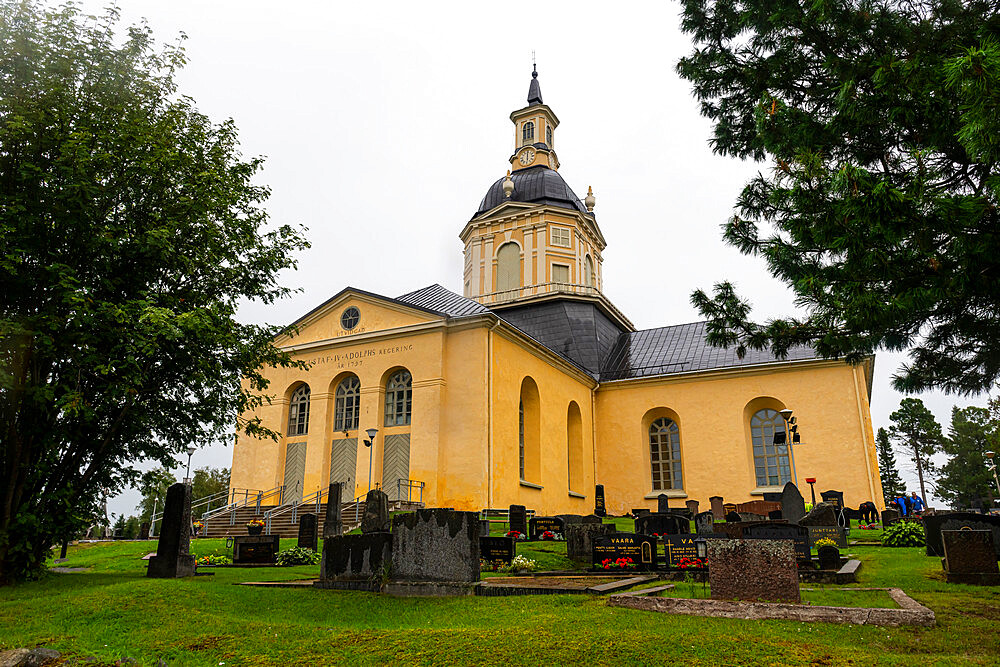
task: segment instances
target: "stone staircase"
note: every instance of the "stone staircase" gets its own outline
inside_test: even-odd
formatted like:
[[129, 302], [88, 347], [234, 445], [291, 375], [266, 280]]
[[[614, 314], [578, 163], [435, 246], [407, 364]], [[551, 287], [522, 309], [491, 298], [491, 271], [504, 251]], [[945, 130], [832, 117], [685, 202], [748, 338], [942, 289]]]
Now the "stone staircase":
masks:
[[[277, 507], [261, 505], [259, 513], [254, 503], [208, 519], [200, 534], [201, 537], [216, 538], [247, 535], [246, 523], [255, 518], [265, 520], [264, 513]], [[298, 522], [293, 523], [293, 512], [289, 510], [272, 517], [270, 534], [286, 538], [298, 538]], [[348, 532], [358, 527], [365, 510], [364, 502], [342, 504], [341, 510], [343, 531]], [[326, 511], [326, 503], [320, 503], [318, 510], [316, 503], [305, 503], [298, 506], [297, 516], [307, 513], [315, 513], [318, 517], [318, 534], [322, 537]], [[423, 507], [423, 503], [397, 501], [390, 504], [390, 511], [409, 511]], [[269, 533], [265, 527], [264, 535]]]

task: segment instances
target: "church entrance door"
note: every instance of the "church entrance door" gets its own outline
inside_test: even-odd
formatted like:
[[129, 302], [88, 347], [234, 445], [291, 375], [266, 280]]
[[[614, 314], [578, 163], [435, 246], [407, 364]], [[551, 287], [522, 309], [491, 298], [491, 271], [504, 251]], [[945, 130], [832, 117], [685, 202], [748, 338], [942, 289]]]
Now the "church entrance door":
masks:
[[407, 499], [407, 493], [405, 488], [400, 489], [399, 479], [404, 485], [409, 477], [410, 433], [386, 435], [384, 440], [382, 489], [388, 496], [390, 501], [394, 500]]
[[333, 439], [331, 453], [330, 476], [330, 483], [341, 482], [346, 489], [350, 489], [351, 497], [353, 497], [354, 490], [350, 483], [356, 470], [357, 458], [357, 438]]
[[283, 485], [282, 504], [301, 501], [303, 489], [306, 458], [306, 442], [301, 442], [287, 443]]

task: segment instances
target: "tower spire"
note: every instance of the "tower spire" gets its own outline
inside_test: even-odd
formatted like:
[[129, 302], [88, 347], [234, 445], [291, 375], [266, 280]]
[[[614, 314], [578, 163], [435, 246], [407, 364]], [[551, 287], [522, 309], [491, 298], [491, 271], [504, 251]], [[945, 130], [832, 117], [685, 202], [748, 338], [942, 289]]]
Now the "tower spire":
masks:
[[532, 78], [529, 87], [527, 101], [529, 105], [539, 104], [543, 104], [542, 97], [540, 89], [540, 85], [537, 79], [538, 75], [533, 51], [533, 65]]

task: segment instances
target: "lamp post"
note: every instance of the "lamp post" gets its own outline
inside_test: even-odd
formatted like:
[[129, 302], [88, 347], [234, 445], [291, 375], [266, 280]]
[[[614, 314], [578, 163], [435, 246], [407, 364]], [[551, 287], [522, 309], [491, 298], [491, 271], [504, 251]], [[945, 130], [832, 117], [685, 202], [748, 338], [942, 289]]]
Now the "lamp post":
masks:
[[813, 506], [817, 505], [815, 499], [814, 483], [816, 482], [816, 478], [810, 477], [804, 480], [810, 485], [811, 495], [811, 501]]
[[364, 440], [364, 444], [369, 450], [369, 468], [368, 491], [371, 492], [372, 463], [374, 444], [374, 442], [378, 429], [374, 428], [370, 428], [365, 431], [369, 439]]
[[997, 467], [996, 463], [994, 462], [995, 452], [991, 451], [986, 451], [985, 455], [988, 460], [988, 466], [992, 472], [999, 492], [1000, 492], [1000, 478], [998, 478]]
[[188, 456], [187, 465], [186, 475], [184, 479], [184, 484], [191, 484], [190, 472], [190, 468], [191, 458], [196, 449], [194, 446], [189, 446], [187, 449]]
[[785, 444], [788, 449], [790, 459], [792, 478], [793, 483], [797, 484], [797, 476], [795, 467], [794, 452], [793, 445], [800, 443], [800, 437], [797, 429], [796, 420], [791, 409], [787, 408], [779, 411], [779, 412], [785, 424], [785, 429], [783, 441], [778, 439], [775, 433], [774, 444]]

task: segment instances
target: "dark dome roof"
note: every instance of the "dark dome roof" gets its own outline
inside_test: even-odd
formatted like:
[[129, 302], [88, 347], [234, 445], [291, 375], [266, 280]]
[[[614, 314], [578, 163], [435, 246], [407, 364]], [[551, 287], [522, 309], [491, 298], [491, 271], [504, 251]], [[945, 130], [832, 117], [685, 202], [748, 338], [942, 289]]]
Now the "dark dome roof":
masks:
[[592, 216], [594, 215], [588, 212], [580, 199], [557, 172], [547, 167], [536, 166], [513, 172], [511, 176], [515, 187], [510, 198], [505, 197], [503, 190], [504, 177], [498, 180], [490, 186], [474, 217], [481, 215], [507, 201], [530, 203], [541, 203], [571, 209]]

